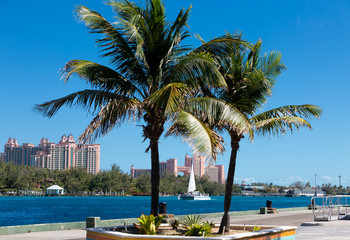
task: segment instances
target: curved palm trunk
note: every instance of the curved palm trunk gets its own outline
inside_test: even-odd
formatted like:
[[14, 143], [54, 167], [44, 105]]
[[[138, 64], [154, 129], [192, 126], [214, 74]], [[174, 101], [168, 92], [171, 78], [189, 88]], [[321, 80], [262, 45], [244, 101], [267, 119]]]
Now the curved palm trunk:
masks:
[[229, 232], [230, 230], [230, 219], [229, 212], [231, 204], [232, 191], [233, 187], [236, 164], [237, 153], [239, 148], [239, 143], [240, 139], [244, 136], [240, 136], [235, 133], [230, 133], [231, 137], [231, 151], [229, 167], [226, 183], [225, 193], [224, 208], [224, 214], [222, 218], [219, 230], [219, 233], [222, 233], [225, 226], [225, 232]]
[[158, 139], [152, 139], [150, 140], [151, 158], [151, 214], [156, 216], [158, 213], [159, 193], [160, 176], [159, 167], [159, 154], [158, 143]]

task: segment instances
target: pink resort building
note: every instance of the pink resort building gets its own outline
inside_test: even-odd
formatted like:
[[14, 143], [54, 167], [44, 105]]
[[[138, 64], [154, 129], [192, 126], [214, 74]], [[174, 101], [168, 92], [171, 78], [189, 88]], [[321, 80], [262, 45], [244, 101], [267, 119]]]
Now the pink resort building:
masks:
[[18, 144], [16, 139], [9, 138], [4, 148], [4, 152], [2, 155], [5, 161], [18, 165], [27, 165], [35, 167], [47, 168], [51, 170], [62, 170], [77, 167], [82, 167], [87, 169], [87, 172], [95, 174], [99, 172], [100, 168], [100, 144], [90, 144], [78, 145], [71, 134], [69, 136], [63, 135], [59, 143], [58, 144], [51, 142], [46, 138], [42, 138], [38, 146], [28, 143], [21, 145]]
[[[175, 158], [171, 158], [165, 161], [160, 162], [160, 174], [161, 176], [166, 173], [169, 175], [173, 175], [177, 176], [180, 171], [186, 176], [190, 176], [191, 166], [193, 160], [193, 168], [195, 176], [201, 177], [205, 175], [212, 181], [222, 183], [220, 184], [225, 184], [225, 180], [224, 165], [213, 165], [205, 166], [205, 157], [197, 155], [191, 157], [186, 154], [184, 161], [184, 166], [178, 166], [177, 159]], [[135, 178], [143, 174], [147, 173], [151, 174], [151, 169], [136, 169], [132, 164], [130, 172], [131, 176]]]

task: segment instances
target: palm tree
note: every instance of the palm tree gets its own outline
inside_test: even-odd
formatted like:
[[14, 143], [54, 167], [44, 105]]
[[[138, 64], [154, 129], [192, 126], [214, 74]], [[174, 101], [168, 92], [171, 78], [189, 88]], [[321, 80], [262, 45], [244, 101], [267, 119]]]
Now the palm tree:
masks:
[[152, 189], [151, 214], [156, 215], [158, 211], [159, 193], [159, 156], [158, 141], [164, 131], [164, 124], [171, 119], [171, 123], [182, 122], [186, 127], [186, 138], [196, 150], [206, 155], [214, 157], [223, 150], [220, 137], [184, 110], [184, 106], [188, 103], [187, 99], [197, 95], [204, 86], [225, 86], [224, 81], [214, 64], [214, 60], [208, 53], [196, 52], [187, 53], [189, 48], [179, 45], [189, 35], [186, 29], [190, 8], [180, 11], [174, 22], [167, 21], [164, 6], [161, 0], [146, 0], [145, 6], [140, 6], [127, 0], [109, 2], [117, 16], [117, 23], [109, 23], [102, 15], [83, 6], [77, 7], [76, 11], [80, 20], [84, 22], [91, 33], [103, 34], [102, 38], [96, 41], [98, 45], [105, 52], [102, 56], [109, 59], [110, 67], [86, 60], [71, 60], [64, 67], [62, 71], [62, 77], [66, 82], [75, 74], [90, 84], [92, 88], [76, 92], [61, 98], [46, 102], [35, 107], [45, 116], [53, 117], [62, 106], [77, 106], [92, 112], [95, 116], [82, 134], [78, 139], [81, 144], [94, 141], [98, 137], [105, 135], [115, 127], [129, 120], [139, 121], [143, 123], [143, 137], [149, 140], [149, 146], [146, 151], [151, 150], [151, 167], [152, 171], [151, 180]]
[[[245, 47], [237, 47], [237, 45], [213, 46], [210, 44], [204, 44], [200, 49], [216, 55], [216, 59], [219, 65], [219, 69], [226, 82], [226, 88], [213, 91], [207, 89], [207, 102], [201, 100], [192, 111], [197, 111], [197, 114], [203, 112], [203, 109], [210, 109], [209, 106], [213, 106], [211, 115], [205, 115], [205, 121], [217, 129], [227, 131], [230, 137], [231, 143], [231, 152], [225, 192], [224, 211], [219, 231], [222, 233], [224, 228], [228, 232], [230, 228], [230, 219], [229, 212], [231, 204], [231, 198], [234, 179], [237, 155], [240, 141], [247, 134], [252, 141], [254, 138], [254, 134], [267, 135], [276, 135], [304, 127], [311, 129], [311, 124], [304, 119], [319, 118], [322, 111], [318, 106], [308, 104], [302, 105], [294, 105], [281, 107], [257, 114], [265, 103], [271, 92], [277, 78], [285, 68], [281, 61], [281, 54], [277, 52], [261, 55], [261, 46], [262, 42], [260, 40], [249, 48]], [[234, 121], [228, 122], [227, 115], [234, 113], [236, 117]], [[213, 97], [219, 100], [213, 105]]]

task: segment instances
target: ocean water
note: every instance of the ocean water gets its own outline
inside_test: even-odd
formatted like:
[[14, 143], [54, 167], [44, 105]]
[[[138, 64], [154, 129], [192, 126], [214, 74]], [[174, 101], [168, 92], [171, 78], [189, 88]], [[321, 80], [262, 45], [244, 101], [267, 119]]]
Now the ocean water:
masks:
[[[85, 221], [87, 217], [98, 216], [102, 219], [135, 218], [139, 216], [143, 213], [149, 215], [151, 199], [150, 197], [0, 197], [0, 226], [7, 226], [31, 224]], [[271, 199], [273, 208], [306, 207], [310, 202], [310, 197], [232, 197], [231, 211], [257, 210], [261, 207], [266, 206], [266, 201]], [[166, 202], [167, 206], [167, 212], [177, 215], [206, 213], [223, 212], [224, 196], [213, 196], [211, 201], [181, 201], [174, 197], [160, 197], [160, 202]]]

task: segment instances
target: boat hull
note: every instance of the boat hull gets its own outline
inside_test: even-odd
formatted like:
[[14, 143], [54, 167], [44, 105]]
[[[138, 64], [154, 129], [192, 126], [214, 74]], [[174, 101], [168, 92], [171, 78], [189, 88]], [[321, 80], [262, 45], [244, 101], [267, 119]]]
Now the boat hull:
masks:
[[183, 196], [181, 195], [177, 198], [180, 200], [210, 200], [212, 199], [208, 196]]

